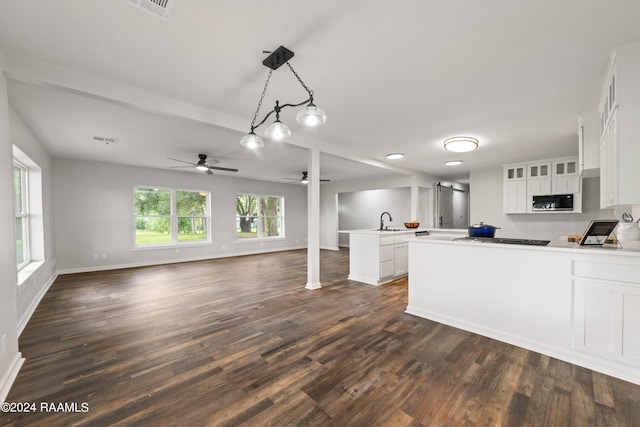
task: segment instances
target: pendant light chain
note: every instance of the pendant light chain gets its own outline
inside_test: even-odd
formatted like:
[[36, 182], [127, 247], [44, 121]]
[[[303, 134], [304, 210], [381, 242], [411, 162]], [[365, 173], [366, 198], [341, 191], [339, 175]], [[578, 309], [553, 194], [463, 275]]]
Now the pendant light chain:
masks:
[[255, 122], [257, 119], [263, 100], [264, 97], [272, 75], [273, 70], [269, 70], [268, 76], [265, 82], [264, 87], [259, 100], [253, 119], [251, 123], [251, 130], [253, 131], [255, 127]]
[[299, 82], [308, 93], [311, 98], [313, 97], [313, 91], [309, 89], [299, 76], [295, 70], [293, 68], [289, 62], [286, 62], [286, 64], [290, 69]]

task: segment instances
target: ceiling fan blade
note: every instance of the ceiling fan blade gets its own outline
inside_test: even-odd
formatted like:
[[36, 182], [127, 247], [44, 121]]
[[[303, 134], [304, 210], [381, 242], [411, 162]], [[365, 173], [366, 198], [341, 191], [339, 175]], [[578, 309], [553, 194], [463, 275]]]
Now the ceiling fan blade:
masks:
[[229, 168], [214, 166], [209, 166], [209, 169], [219, 170], [233, 172], [238, 172], [238, 169], [233, 168]]
[[169, 158], [167, 159], [172, 160], [180, 162], [194, 166], [196, 166], [196, 164], [194, 163], [189, 162], [182, 160], [173, 158]]
[[208, 169], [204, 172], [209, 175], [213, 175], [213, 172], [209, 169]]
[[171, 168], [193, 168], [193, 166], [170, 166], [172, 167], [168, 167]]
[[286, 180], [299, 181], [301, 180], [298, 178], [293, 178], [283, 177], [282, 179]]
[[332, 180], [328, 179], [320, 179], [320, 182], [329, 182]]

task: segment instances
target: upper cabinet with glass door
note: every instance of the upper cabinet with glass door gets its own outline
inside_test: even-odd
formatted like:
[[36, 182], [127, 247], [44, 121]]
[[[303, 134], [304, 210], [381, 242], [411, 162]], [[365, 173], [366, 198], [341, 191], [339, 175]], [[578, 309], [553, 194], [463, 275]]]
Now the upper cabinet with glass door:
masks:
[[542, 162], [531, 163], [527, 164], [527, 194], [532, 196], [535, 195], [546, 195], [551, 194], [551, 161], [540, 161]]
[[557, 159], [552, 162], [552, 194], [573, 194], [581, 192], [580, 186], [579, 165], [578, 157], [567, 158]]
[[600, 159], [601, 208], [608, 208], [625, 205], [640, 205], [640, 169], [637, 164], [640, 157], [640, 145], [637, 140], [640, 133], [640, 41], [617, 49], [613, 53], [602, 90], [600, 105], [601, 134]]

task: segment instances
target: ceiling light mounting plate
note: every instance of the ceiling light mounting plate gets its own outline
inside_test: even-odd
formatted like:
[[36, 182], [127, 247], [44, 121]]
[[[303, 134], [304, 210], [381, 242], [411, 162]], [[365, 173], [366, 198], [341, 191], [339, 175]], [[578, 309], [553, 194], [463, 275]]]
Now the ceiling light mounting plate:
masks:
[[294, 56], [294, 52], [282, 46], [280, 46], [267, 57], [263, 60], [263, 65], [273, 70], [277, 70], [281, 66], [289, 61]]

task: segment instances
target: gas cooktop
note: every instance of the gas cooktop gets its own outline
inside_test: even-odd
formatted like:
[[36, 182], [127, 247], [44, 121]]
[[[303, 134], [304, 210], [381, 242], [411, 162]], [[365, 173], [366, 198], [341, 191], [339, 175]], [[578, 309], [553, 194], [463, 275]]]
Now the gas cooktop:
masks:
[[546, 246], [551, 242], [547, 240], [524, 239], [508, 238], [499, 238], [477, 237], [462, 237], [454, 239], [456, 241], [474, 241], [490, 243], [514, 244], [519, 245]]

